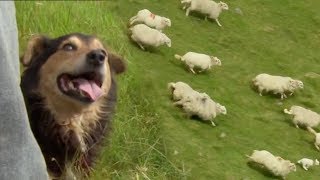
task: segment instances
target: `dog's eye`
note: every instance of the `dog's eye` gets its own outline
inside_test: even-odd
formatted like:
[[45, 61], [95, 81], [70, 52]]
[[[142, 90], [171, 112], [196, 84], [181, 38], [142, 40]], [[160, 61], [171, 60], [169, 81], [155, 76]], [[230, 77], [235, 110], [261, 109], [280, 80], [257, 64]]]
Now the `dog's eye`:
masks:
[[68, 43], [63, 46], [63, 50], [68, 51], [76, 50], [76, 47], [72, 44]]

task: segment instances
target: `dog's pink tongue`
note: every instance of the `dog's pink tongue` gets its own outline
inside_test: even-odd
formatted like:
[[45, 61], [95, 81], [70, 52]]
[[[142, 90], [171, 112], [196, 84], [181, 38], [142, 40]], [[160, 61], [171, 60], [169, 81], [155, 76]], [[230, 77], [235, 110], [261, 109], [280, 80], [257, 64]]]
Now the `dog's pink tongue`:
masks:
[[91, 99], [95, 101], [96, 100], [102, 95], [102, 89], [93, 81], [88, 80], [79, 78], [80, 79], [76, 79], [72, 82], [74, 82], [78, 83], [78, 88], [86, 93], [86, 95], [90, 97]]

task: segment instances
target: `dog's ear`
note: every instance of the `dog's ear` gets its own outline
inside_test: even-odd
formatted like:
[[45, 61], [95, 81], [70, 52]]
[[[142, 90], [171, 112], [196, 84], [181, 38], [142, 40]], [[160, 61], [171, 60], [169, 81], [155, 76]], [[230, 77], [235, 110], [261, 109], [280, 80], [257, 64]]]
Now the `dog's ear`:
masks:
[[108, 55], [108, 59], [110, 67], [113, 71], [115, 71], [116, 75], [117, 74], [123, 73], [126, 69], [126, 66], [124, 61], [123, 58], [111, 53]]
[[46, 37], [41, 35], [36, 35], [32, 36], [28, 43], [27, 47], [23, 55], [20, 59], [21, 63], [26, 67], [30, 65], [35, 58], [36, 57], [40, 55], [44, 50], [47, 46], [49, 40], [50, 39]]

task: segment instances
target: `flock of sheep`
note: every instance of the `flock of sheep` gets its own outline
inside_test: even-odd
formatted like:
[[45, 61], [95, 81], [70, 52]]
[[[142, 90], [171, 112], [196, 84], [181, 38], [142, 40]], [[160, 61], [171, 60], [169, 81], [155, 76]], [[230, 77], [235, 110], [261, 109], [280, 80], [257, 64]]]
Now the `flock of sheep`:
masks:
[[[216, 102], [205, 93], [196, 91], [187, 84], [183, 82], [172, 82], [167, 84], [174, 101], [174, 105], [180, 106], [186, 113], [190, 117], [195, 115], [205, 121], [210, 121], [213, 126], [216, 126], [213, 120], [218, 114], [227, 114], [226, 107]], [[171, 48], [171, 41], [169, 37], [162, 32], [165, 28], [171, 26], [171, 19], [157, 15], [144, 8], [130, 19], [130, 23], [131, 39], [138, 44], [141, 49], [145, 51], [145, 47], [150, 46], [157, 47], [164, 44]], [[282, 100], [287, 97], [287, 94], [292, 95], [296, 89], [303, 89], [304, 85], [302, 81], [287, 77], [271, 75], [263, 73], [253, 78], [252, 82], [261, 97], [263, 92], [270, 92], [274, 94], [280, 94]], [[292, 171], [296, 171], [295, 164], [278, 156], [276, 156], [265, 150], [254, 150], [252, 154], [247, 158], [251, 161], [261, 165], [275, 175], [284, 178]], [[311, 133], [315, 135], [315, 147], [320, 151], [320, 133], [317, 133], [313, 128], [319, 125], [320, 121], [320, 114], [299, 106], [292, 106], [290, 110], [284, 109], [284, 113], [293, 115], [293, 122], [296, 127], [303, 126]], [[192, 11], [196, 11], [205, 15], [205, 21], [208, 17], [214, 19], [219, 26], [221, 26], [218, 17], [223, 10], [228, 10], [228, 5], [221, 1], [217, 3], [211, 0], [182, 0], [181, 3], [186, 11], [186, 17]], [[177, 54], [173, 57], [180, 60], [186, 64], [192, 73], [196, 74], [211, 69], [212, 66], [221, 66], [221, 60], [214, 56], [193, 52], [188, 52], [182, 56]], [[319, 161], [306, 158], [297, 161], [305, 170], [314, 165], [319, 165]], [[194, 69], [196, 68], [198, 72]]]

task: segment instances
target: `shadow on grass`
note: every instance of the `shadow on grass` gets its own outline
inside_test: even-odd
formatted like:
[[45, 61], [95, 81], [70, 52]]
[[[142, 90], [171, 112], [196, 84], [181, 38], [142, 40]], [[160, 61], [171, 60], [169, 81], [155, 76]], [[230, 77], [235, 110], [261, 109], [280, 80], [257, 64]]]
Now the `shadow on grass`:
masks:
[[250, 168], [255, 170], [259, 172], [265, 176], [269, 178], [279, 179], [283, 179], [280, 177], [275, 176], [271, 173], [262, 165], [258, 164], [254, 162], [248, 162], [247, 164]]

